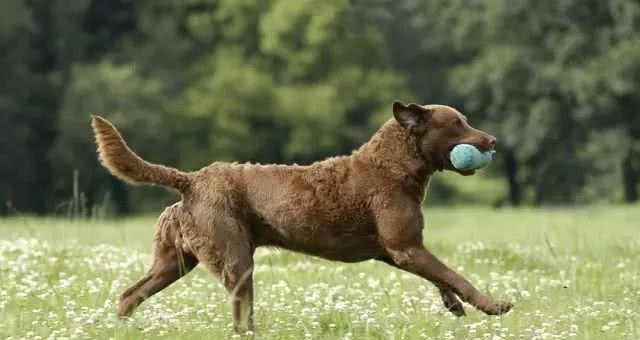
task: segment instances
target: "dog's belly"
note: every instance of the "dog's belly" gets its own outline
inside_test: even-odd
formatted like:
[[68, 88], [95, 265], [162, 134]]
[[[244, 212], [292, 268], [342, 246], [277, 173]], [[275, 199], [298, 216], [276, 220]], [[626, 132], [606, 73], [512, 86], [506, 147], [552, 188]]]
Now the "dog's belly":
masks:
[[375, 236], [367, 237], [354, 237], [324, 240], [320, 243], [306, 244], [292, 244], [290, 243], [282, 245], [283, 248], [311, 255], [320, 257], [331, 260], [347, 262], [360, 262], [378, 257], [382, 254], [382, 250], [377, 244]]
[[264, 232], [259, 239], [258, 245], [276, 246], [286, 249], [327, 259], [348, 262], [358, 262], [378, 257], [383, 254], [383, 249], [379, 246], [376, 235], [368, 234], [336, 233], [320, 232], [311, 232], [312, 229], [302, 228], [299, 233], [295, 232], [279, 233], [281, 232], [270, 232], [266, 236]]
[[377, 234], [373, 225], [359, 221], [333, 221], [328, 218], [305, 216], [292, 216], [292, 218], [285, 218], [281, 216], [275, 221], [266, 221], [253, 232], [258, 245], [275, 246], [328, 259], [349, 262], [355, 262], [362, 261], [377, 257], [383, 254], [383, 248], [379, 245]]

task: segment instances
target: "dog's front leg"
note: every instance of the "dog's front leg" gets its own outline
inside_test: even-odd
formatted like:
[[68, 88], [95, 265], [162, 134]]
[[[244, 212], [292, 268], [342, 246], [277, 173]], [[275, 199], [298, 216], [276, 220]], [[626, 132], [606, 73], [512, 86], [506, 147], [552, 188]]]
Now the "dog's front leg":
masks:
[[513, 304], [502, 301], [495, 301], [482, 293], [478, 290], [467, 280], [448, 267], [421, 245], [412, 245], [401, 249], [387, 248], [388, 253], [398, 267], [422, 277], [430, 281], [440, 288], [442, 292], [453, 292], [459, 296], [462, 300], [470, 304], [489, 315], [499, 315], [508, 312], [511, 308]]
[[443, 300], [448, 308], [456, 303], [451, 293], [452, 292], [459, 296], [463, 301], [468, 303], [489, 315], [501, 315], [511, 310], [512, 304], [502, 301], [495, 301], [478, 290], [468, 281], [443, 263], [422, 245], [422, 227], [423, 223], [421, 207], [417, 206], [404, 205], [395, 209], [387, 209], [378, 212], [377, 220], [379, 237], [381, 244], [386, 251], [388, 259], [397, 267], [420, 276], [430, 281], [439, 288], [443, 296]]
[[[460, 317], [466, 315], [463, 304], [461, 302], [458, 298], [454, 291], [452, 291], [449, 287], [445, 286], [437, 286], [439, 290], [444, 306], [454, 315]], [[398, 266], [394, 260], [389, 256], [382, 256], [375, 259], [384, 262], [394, 267], [399, 269], [403, 269], [402, 267]]]

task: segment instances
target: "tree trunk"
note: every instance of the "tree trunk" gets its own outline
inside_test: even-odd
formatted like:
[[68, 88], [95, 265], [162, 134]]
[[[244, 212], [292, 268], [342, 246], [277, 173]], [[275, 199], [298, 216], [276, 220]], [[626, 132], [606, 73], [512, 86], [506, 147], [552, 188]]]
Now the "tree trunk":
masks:
[[111, 186], [112, 190], [113, 198], [116, 208], [116, 213], [119, 215], [126, 215], [132, 213], [133, 211], [130, 198], [128, 189], [125, 184], [114, 176], [112, 176], [111, 181], [112, 181]]
[[504, 168], [507, 181], [508, 182], [509, 200], [512, 206], [519, 206], [521, 203], [521, 190], [520, 185], [517, 178], [518, 170], [518, 166], [515, 154], [512, 149], [508, 149], [505, 153], [504, 162]]
[[[28, 91], [34, 91], [29, 94], [30, 99], [28, 113], [25, 118], [29, 126], [31, 138], [27, 140], [28, 155], [31, 159], [31, 164], [37, 171], [25, 190], [32, 193], [40, 193], [31, 196], [31, 209], [38, 214], [45, 214], [51, 207], [52, 169], [49, 155], [57, 134], [56, 127], [57, 115], [60, 104], [60, 87], [46, 77], [33, 76], [33, 84]], [[35, 75], [47, 75], [57, 69], [56, 50], [51, 35], [55, 28], [54, 18], [52, 12], [53, 5], [48, 2], [39, 1], [29, 5], [35, 20], [37, 29], [31, 39], [33, 39], [34, 57], [28, 64], [30, 70]]]
[[623, 161], [622, 167], [623, 175], [623, 179], [624, 201], [628, 203], [636, 202], [638, 199], [638, 183], [639, 177], [638, 170], [634, 166], [634, 155], [630, 151]]

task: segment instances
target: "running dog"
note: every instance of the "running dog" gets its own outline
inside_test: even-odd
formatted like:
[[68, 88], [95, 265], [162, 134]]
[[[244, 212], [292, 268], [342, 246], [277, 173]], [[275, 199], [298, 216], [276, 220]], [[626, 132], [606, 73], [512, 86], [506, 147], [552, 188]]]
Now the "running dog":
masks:
[[237, 330], [254, 330], [253, 315], [253, 253], [258, 246], [273, 246], [337, 261], [356, 262], [375, 259], [427, 279], [439, 289], [445, 307], [458, 317], [465, 314], [463, 301], [488, 314], [497, 315], [510, 311], [512, 304], [490, 298], [434, 256], [423, 244], [423, 213], [422, 204], [429, 179], [436, 171], [449, 170], [471, 176], [475, 171], [462, 171], [454, 169], [449, 159], [450, 150], [458, 144], [472, 144], [482, 151], [494, 149], [496, 138], [469, 125], [466, 117], [455, 109], [444, 105], [429, 105], [405, 104], [395, 101], [392, 106], [393, 116], [362, 146], [347, 156], [334, 157], [305, 166], [245, 164], [216, 162], [197, 171], [187, 172], [145, 161], [132, 151], [116, 129], [105, 119], [94, 115], [92, 123], [101, 162], [114, 175], [128, 182], [161, 185], [182, 193], [181, 201], [165, 209], [156, 223], [153, 264], [147, 275], [124, 292], [120, 298], [118, 316], [127, 317], [146, 299], [165, 288], [193, 269], [199, 263], [220, 279], [232, 297], [232, 318]]

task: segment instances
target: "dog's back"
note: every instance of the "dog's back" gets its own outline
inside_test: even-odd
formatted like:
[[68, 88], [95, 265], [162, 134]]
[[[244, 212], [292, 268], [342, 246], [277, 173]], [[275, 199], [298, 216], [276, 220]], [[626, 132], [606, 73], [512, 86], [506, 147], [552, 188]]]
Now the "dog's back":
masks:
[[193, 173], [191, 190], [185, 194], [184, 200], [199, 216], [198, 211], [224, 211], [245, 222], [256, 245], [272, 245], [338, 260], [355, 261], [372, 255], [370, 251], [344, 253], [344, 249], [359, 249], [359, 243], [370, 245], [375, 235], [375, 226], [369, 205], [372, 190], [371, 181], [366, 178], [366, 166], [353, 157], [332, 158], [306, 166], [296, 166], [225, 163], [218, 162]]
[[[373, 257], [381, 251], [376, 240], [374, 205], [384, 205], [384, 200], [398, 198], [395, 193], [404, 191], [400, 186], [407, 178], [389, 176], [389, 169], [381, 170], [382, 166], [374, 154], [384, 149], [401, 150], [407, 143], [398, 132], [399, 127], [393, 120], [389, 121], [371, 141], [351, 155], [331, 158], [307, 166], [269, 165], [216, 162], [200, 170], [189, 173], [145, 161], [130, 149], [115, 127], [101, 117], [93, 117], [93, 125], [101, 161], [115, 175], [131, 183], [157, 184], [181, 191], [183, 208], [194, 216], [193, 240], [216, 238], [221, 240], [238, 231], [251, 240], [252, 246], [271, 245], [337, 260], [358, 261]], [[420, 191], [413, 193], [412, 204], [419, 204], [424, 193]], [[235, 226], [222, 228], [217, 226], [234, 220]], [[380, 145], [390, 142], [394, 145]]]

